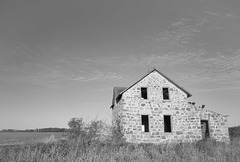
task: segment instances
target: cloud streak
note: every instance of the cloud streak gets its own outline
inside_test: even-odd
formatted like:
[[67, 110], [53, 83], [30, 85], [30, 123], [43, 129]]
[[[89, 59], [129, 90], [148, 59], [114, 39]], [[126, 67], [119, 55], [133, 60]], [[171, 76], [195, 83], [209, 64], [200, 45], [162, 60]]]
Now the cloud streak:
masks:
[[124, 75], [120, 75], [116, 73], [109, 72], [95, 71], [90, 74], [86, 76], [73, 76], [69, 78], [68, 79], [68, 80], [77, 81], [83, 82], [94, 81], [99, 81], [114, 80], [123, 80], [125, 78]]
[[225, 19], [238, 19], [239, 17], [233, 14], [227, 13], [223, 13], [217, 12], [219, 13], [211, 11], [207, 11], [203, 13], [205, 13], [205, 14], [213, 16], [217, 16]]
[[[211, 88], [213, 89], [222, 86], [231, 88], [235, 86], [240, 86], [239, 80], [240, 60], [240, 50], [235, 50], [235, 52], [230, 52], [226, 53], [214, 51], [209, 51], [204, 48], [193, 48], [191, 45], [202, 31], [209, 27], [209, 20], [206, 18], [202, 18], [195, 21], [184, 18], [171, 24], [167, 30], [155, 34], [151, 39], [156, 49], [154, 52], [145, 54], [135, 54], [112, 56], [104, 56], [91, 58], [84, 57], [84, 58], [79, 55], [66, 53], [58, 47], [57, 53], [49, 54], [46, 52], [46, 48], [37, 49], [27, 48], [26, 46], [2, 47], [6, 53], [0, 55], [0, 69], [2, 73], [5, 72], [11, 73], [11, 77], [8, 79], [14, 79], [19, 81], [45, 85], [54, 85], [61, 81], [82, 82], [93, 82], [115, 80], [124, 80], [129, 79], [130, 74], [126, 71], [139, 68], [144, 69], [150, 69], [154, 67], [161, 69], [171, 69], [173, 72], [176, 68], [176, 72], [172, 76], [176, 76], [177, 80], [190, 84], [211, 83], [217, 83]], [[214, 16], [221, 16], [217, 13], [213, 12], [205, 12], [206, 14]], [[228, 82], [228, 84], [217, 85], [224, 82]], [[35, 55], [40, 53], [44, 56], [39, 55]]]
[[45, 86], [56, 87], [57, 82], [66, 81], [91, 82], [114, 80], [123, 80], [126, 75], [116, 71], [106, 70], [106, 66], [113, 66], [120, 59], [112, 57], [104, 59], [89, 59], [85, 58], [83, 59], [79, 56], [66, 57], [66, 55], [48, 55], [44, 54], [44, 57], [39, 56], [34, 54], [34, 50], [31, 50], [22, 46], [18, 47], [8, 47], [4, 50], [7, 52], [0, 55], [0, 73], [1, 77], [0, 80], [4, 81], [29, 83], [41, 85]]

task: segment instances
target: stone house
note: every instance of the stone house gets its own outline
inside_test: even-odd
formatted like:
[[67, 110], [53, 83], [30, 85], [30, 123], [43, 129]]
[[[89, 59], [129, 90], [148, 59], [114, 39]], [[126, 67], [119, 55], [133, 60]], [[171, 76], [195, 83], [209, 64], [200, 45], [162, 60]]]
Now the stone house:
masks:
[[157, 69], [153, 69], [138, 81], [129, 87], [113, 87], [113, 96], [111, 108], [112, 108], [113, 124], [116, 124], [117, 120], [119, 122], [127, 142], [146, 143], [159, 143], [182, 142], [190, 142], [206, 138], [216, 139], [218, 141], [229, 142], [229, 137], [227, 120], [227, 116], [205, 109], [203, 105], [200, 107], [191, 102], [187, 102], [188, 98], [192, 96], [189, 92], [158, 71]]

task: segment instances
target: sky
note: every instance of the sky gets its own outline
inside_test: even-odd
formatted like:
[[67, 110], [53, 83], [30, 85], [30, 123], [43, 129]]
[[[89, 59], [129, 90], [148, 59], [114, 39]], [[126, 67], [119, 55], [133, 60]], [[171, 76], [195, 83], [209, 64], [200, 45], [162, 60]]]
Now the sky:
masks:
[[112, 114], [111, 109], [112, 91], [114, 86], [130, 86], [149, 71], [155, 68], [170, 78], [180, 86], [189, 91], [193, 96], [188, 99], [189, 102], [194, 102], [198, 105], [205, 104], [207, 109], [229, 116], [228, 121], [229, 126], [240, 125], [239, 115], [240, 109], [240, 0], [152, 0], [148, 1], [144, 0], [53, 0], [1, 0], [0, 5], [0, 129], [31, 129], [49, 127], [68, 127], [67, 122], [74, 117], [81, 117], [88, 121], [98, 119], [110, 122]]

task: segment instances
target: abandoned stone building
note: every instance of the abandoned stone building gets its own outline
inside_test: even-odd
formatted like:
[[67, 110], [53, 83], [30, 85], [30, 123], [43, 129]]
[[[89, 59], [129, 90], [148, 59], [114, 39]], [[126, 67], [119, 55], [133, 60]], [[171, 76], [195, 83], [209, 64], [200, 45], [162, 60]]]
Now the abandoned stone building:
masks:
[[125, 137], [126, 141], [140, 143], [155, 143], [190, 142], [206, 138], [216, 139], [218, 141], [229, 142], [228, 126], [227, 121], [227, 115], [222, 115], [218, 113], [205, 109], [204, 105], [202, 106], [196, 106], [195, 103], [187, 102], [188, 98], [192, 96], [189, 92], [175, 83], [156, 69], [153, 69], [138, 81], [129, 87], [113, 87], [113, 98], [111, 108], [112, 108], [113, 124], [117, 121], [119, 122]]

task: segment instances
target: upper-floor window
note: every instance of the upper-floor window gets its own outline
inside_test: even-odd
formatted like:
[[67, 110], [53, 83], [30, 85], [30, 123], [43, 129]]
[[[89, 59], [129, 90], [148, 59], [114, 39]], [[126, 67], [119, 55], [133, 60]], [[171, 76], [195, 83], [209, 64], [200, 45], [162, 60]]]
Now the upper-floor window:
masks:
[[141, 96], [143, 99], [147, 99], [147, 88], [145, 87], [141, 87]]
[[169, 100], [169, 88], [163, 88], [162, 91], [163, 89], [162, 93], [163, 91], [163, 99], [165, 100]]

